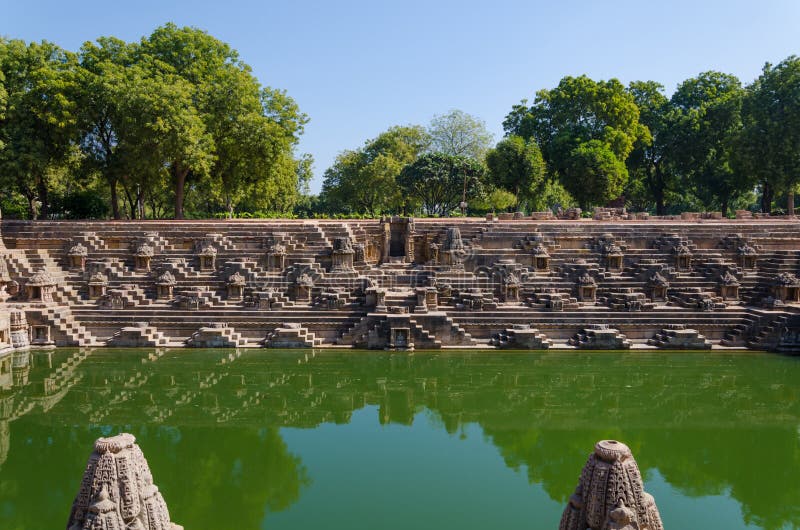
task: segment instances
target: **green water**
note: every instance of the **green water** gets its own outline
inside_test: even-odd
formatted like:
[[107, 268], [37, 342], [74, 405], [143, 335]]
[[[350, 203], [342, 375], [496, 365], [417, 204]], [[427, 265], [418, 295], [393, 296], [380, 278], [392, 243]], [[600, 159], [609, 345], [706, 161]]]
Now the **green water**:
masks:
[[304, 529], [554, 529], [594, 441], [611, 437], [630, 444], [644, 476], [646, 489], [655, 496], [667, 529], [800, 528], [800, 358], [748, 353], [418, 353], [414, 355], [364, 352], [282, 353], [259, 351], [172, 351], [156, 357], [153, 350], [96, 351], [76, 364], [64, 364], [76, 350], [58, 350], [50, 361], [35, 354], [28, 384], [0, 394], [0, 530], [63, 528], [94, 438], [126, 430], [136, 435], [174, 519], [189, 530]]

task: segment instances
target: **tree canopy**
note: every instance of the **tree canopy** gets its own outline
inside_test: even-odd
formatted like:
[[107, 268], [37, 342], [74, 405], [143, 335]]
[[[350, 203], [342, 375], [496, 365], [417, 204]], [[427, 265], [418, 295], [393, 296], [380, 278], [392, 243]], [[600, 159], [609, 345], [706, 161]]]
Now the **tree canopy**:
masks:
[[[285, 91], [262, 86], [232, 47], [199, 29], [166, 24], [136, 43], [105, 36], [86, 44], [74, 55], [46, 42], [29, 44], [16, 40], [0, 40], [0, 63], [3, 81], [0, 96], [0, 141], [11, 148], [3, 150], [1, 163], [9, 194], [19, 193], [26, 198], [30, 217], [49, 216], [50, 194], [60, 185], [58, 179], [81, 180], [83, 186], [97, 193], [106, 185], [112, 216], [162, 215], [186, 216], [187, 193], [192, 215], [208, 215], [222, 210], [231, 216], [240, 203], [263, 211], [290, 212], [299, 196], [299, 179], [309, 167], [308, 157], [294, 153], [307, 118]], [[5, 113], [7, 97], [13, 103]], [[126, 202], [120, 205], [120, 190]], [[62, 184], [59, 193], [68, 192]]]
[[458, 207], [463, 199], [479, 195], [484, 166], [473, 158], [442, 153], [426, 153], [403, 169], [398, 178], [398, 183], [402, 191], [418, 201], [422, 212], [429, 215], [445, 216]]
[[348, 213], [365, 213], [375, 215], [388, 211], [397, 211], [408, 203], [401, 192], [396, 179], [404, 167], [415, 160], [428, 146], [429, 138], [423, 128], [418, 126], [395, 126], [366, 142], [364, 146], [358, 149], [345, 151], [339, 154], [334, 163], [325, 173], [323, 182], [322, 195], [330, 210]]
[[515, 204], [519, 206], [520, 200], [533, 201], [540, 192], [545, 182], [546, 167], [541, 151], [533, 138], [526, 140], [519, 136], [511, 135], [500, 141], [496, 147], [487, 152], [486, 161], [490, 183], [498, 187], [509, 191], [514, 194]]
[[[624, 164], [637, 141], [647, 141], [650, 132], [639, 121], [639, 110], [633, 97], [618, 80], [596, 81], [584, 76], [563, 78], [555, 89], [539, 90], [531, 107], [525, 101], [513, 107], [503, 124], [506, 134], [535, 140], [541, 148], [548, 166], [583, 207], [604, 203], [618, 195], [627, 181], [628, 174]], [[585, 178], [599, 179], [596, 182], [585, 182]]]
[[791, 56], [776, 65], [766, 64], [760, 76], [748, 87], [743, 102], [743, 129], [742, 140], [738, 145], [742, 167], [761, 182], [763, 192], [762, 209], [770, 211], [774, 190], [783, 189], [787, 194], [787, 212], [794, 214], [794, 193], [800, 181], [800, 57]]
[[738, 208], [758, 208], [769, 213], [778, 200], [794, 213], [794, 194], [800, 185], [800, 61], [795, 55], [775, 65], [766, 64], [760, 76], [745, 88], [734, 75], [709, 70], [684, 81], [669, 96], [657, 81], [634, 81], [626, 87], [616, 79], [594, 80], [584, 75], [563, 77], [554, 88], [539, 90], [531, 104], [526, 99], [513, 106], [503, 122], [505, 136], [492, 148], [493, 138], [482, 119], [458, 109], [435, 115], [427, 125], [392, 126], [359, 147], [342, 151], [324, 172], [320, 195], [309, 194], [314, 158], [297, 150], [308, 118], [285, 91], [260, 82], [234, 48], [202, 30], [169, 23], [133, 42], [102, 36], [71, 53], [52, 43], [0, 38], [0, 206], [12, 216], [40, 218], [106, 217], [120, 218], [291, 215], [377, 215], [386, 213], [453, 214], [464, 200], [473, 214], [508, 208], [534, 210], [579, 204], [583, 209], [614, 203], [663, 215], [689, 209], [721, 209], [725, 215]]

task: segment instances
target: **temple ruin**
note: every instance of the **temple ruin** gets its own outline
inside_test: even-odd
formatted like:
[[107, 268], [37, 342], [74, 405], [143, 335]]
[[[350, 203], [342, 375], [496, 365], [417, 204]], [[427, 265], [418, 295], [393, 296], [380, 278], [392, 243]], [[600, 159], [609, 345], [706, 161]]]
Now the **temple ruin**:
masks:
[[581, 473], [578, 485], [562, 515], [559, 530], [663, 530], [663, 525], [654, 498], [644, 490], [642, 478], [637, 464], [628, 446], [615, 440], [602, 440], [597, 443]]
[[66, 528], [70, 530], [122, 530], [128, 528], [135, 528], [143, 530], [183, 530], [182, 526], [172, 523], [165, 501], [155, 484], [147, 462], [133, 435], [124, 433], [111, 437], [97, 439], [85, 469], [78, 493], [74, 501]]

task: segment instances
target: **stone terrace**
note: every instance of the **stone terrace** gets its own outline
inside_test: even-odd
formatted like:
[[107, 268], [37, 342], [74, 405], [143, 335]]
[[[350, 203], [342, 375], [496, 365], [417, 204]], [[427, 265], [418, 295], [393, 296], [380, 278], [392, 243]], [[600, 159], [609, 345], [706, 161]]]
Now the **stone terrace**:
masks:
[[735, 220], [557, 221], [458, 219], [416, 219], [395, 217], [378, 220], [291, 220], [95, 222], [3, 221], [6, 305], [26, 312], [33, 345], [239, 347], [338, 347], [410, 349], [497, 347], [525, 349], [552, 348], [747, 348], [797, 351], [800, 343], [800, 223], [788, 220], [762, 219]]

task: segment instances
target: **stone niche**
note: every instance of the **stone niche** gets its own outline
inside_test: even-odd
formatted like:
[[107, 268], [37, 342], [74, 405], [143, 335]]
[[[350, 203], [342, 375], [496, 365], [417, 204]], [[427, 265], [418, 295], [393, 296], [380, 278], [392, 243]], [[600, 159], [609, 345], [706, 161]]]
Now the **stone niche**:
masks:
[[266, 269], [271, 272], [281, 272], [285, 267], [287, 248], [282, 242], [289, 240], [288, 234], [281, 232], [276, 232], [264, 239], [262, 246], [266, 249], [265, 258]]
[[354, 272], [354, 259], [355, 251], [353, 248], [352, 243], [349, 237], [335, 237], [333, 244], [333, 249], [331, 255], [332, 261], [331, 272], [336, 273], [347, 273]]
[[503, 302], [519, 302], [520, 296], [520, 281], [516, 274], [510, 273], [503, 278], [501, 289], [501, 298]]
[[744, 269], [756, 269], [758, 254], [755, 248], [746, 243], [738, 248], [737, 251], [739, 266]]
[[403, 351], [409, 351], [414, 349], [414, 344], [411, 338], [411, 330], [407, 327], [392, 327], [390, 330], [390, 334], [388, 347], [390, 350]]
[[313, 279], [310, 275], [303, 273], [295, 279], [292, 289], [294, 296], [294, 301], [307, 304], [311, 302], [311, 295], [314, 283]]
[[241, 273], [237, 271], [228, 278], [227, 285], [227, 293], [228, 299], [235, 300], [239, 300], [243, 299], [245, 286], [246, 286], [246, 279]]
[[533, 249], [533, 265], [535, 270], [541, 272], [545, 271], [549, 271], [550, 267], [550, 260], [551, 258], [547, 248], [539, 242]]
[[666, 278], [657, 271], [648, 279], [648, 285], [650, 292], [650, 296], [651, 300], [656, 301], [663, 302], [667, 301], [668, 295], [668, 291], [670, 284]]
[[691, 270], [693, 257], [692, 251], [686, 243], [681, 242], [673, 248], [673, 252], [675, 259], [675, 265], [678, 270], [686, 271]]
[[383, 217], [381, 220], [383, 239], [382, 243], [381, 262], [386, 262], [394, 260], [410, 263], [414, 261], [414, 238], [415, 232], [414, 221], [412, 217], [404, 217], [394, 216], [392, 217]]
[[105, 295], [108, 284], [108, 278], [103, 272], [95, 272], [90, 278], [88, 282], [88, 289], [89, 299], [94, 300], [98, 299]]
[[773, 283], [772, 289], [774, 298], [785, 303], [800, 303], [800, 280], [793, 274], [784, 272], [777, 275]]
[[174, 288], [177, 284], [176, 278], [174, 276], [170, 271], [165, 271], [157, 277], [156, 284], [157, 298], [163, 300], [172, 299]]
[[204, 272], [213, 271], [216, 269], [216, 260], [218, 251], [214, 246], [209, 243], [202, 243], [197, 254], [199, 265], [199, 269]]
[[56, 289], [56, 282], [52, 275], [44, 269], [40, 269], [31, 276], [25, 283], [25, 290], [26, 298], [30, 301], [37, 301], [46, 303], [53, 302], [53, 294]]
[[40, 325], [32, 325], [30, 329], [30, 345], [52, 345], [53, 343], [51, 336], [50, 327], [49, 325]]
[[70, 247], [67, 253], [69, 267], [74, 270], [85, 270], [86, 262], [88, 254], [88, 248], [79, 242]]
[[578, 300], [582, 302], [596, 302], [596, 297], [597, 285], [595, 280], [589, 273], [584, 273], [578, 280], [577, 284], [578, 296]]
[[740, 283], [736, 277], [729, 271], [725, 271], [720, 278], [720, 295], [724, 301], [731, 301], [739, 299], [739, 293]]
[[621, 248], [613, 241], [608, 241], [602, 245], [602, 253], [605, 266], [607, 270], [614, 272], [620, 272], [623, 268], [623, 261], [624, 255]]
[[442, 266], [458, 269], [462, 269], [467, 255], [467, 250], [461, 237], [460, 229], [457, 227], [449, 227], [446, 231], [444, 242], [439, 250], [439, 261]]
[[136, 272], [150, 272], [151, 268], [151, 261], [154, 256], [154, 247], [146, 243], [142, 243], [137, 246], [134, 255], [134, 267]]

